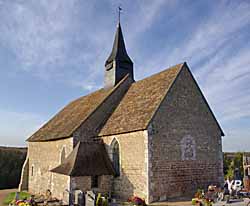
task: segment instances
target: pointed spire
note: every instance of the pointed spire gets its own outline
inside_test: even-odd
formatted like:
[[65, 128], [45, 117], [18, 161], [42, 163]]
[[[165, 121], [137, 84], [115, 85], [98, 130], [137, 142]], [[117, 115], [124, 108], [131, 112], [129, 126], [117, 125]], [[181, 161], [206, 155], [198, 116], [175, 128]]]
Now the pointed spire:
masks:
[[105, 88], [109, 87], [114, 86], [124, 77], [128, 74], [129, 74], [132, 80], [133, 81], [134, 81], [133, 72], [133, 63], [127, 53], [124, 40], [120, 22], [120, 20], [117, 25], [117, 27], [114, 41], [112, 51], [105, 63], [106, 70], [105, 73]]
[[118, 23], [120, 23], [120, 16], [122, 9], [120, 5], [118, 8]]
[[[127, 53], [123, 36], [121, 26], [119, 21], [117, 27], [115, 38], [113, 45], [112, 51], [110, 55], [106, 61], [105, 64], [106, 67], [108, 67], [106, 66], [114, 61], [116, 61], [123, 62], [132, 63], [132, 62], [130, 58]], [[107, 68], [108, 71], [111, 68]]]

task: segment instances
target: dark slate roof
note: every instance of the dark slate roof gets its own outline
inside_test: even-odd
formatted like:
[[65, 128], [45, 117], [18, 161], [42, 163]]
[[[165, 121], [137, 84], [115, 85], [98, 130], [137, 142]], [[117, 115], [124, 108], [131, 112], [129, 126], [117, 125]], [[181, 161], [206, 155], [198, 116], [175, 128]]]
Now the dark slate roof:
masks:
[[128, 55], [126, 49], [123, 36], [121, 27], [120, 23], [118, 23], [114, 41], [112, 51], [110, 55], [107, 60], [106, 59], [105, 66], [106, 66], [112, 62], [116, 60], [117, 61], [127, 62], [131, 64], [133, 64], [132, 61]]
[[123, 133], [133, 131], [143, 130], [146, 129], [150, 121], [154, 115], [168, 91], [172, 84], [176, 78], [183, 65], [184, 64], [179, 64], [145, 79], [133, 83], [125, 95], [120, 103], [106, 123], [100, 132], [100, 136]]
[[114, 175], [115, 173], [111, 162], [106, 151], [105, 147], [103, 143], [95, 142], [78, 142], [78, 143], [68, 157], [64, 160], [62, 164], [55, 168], [51, 170], [53, 172], [70, 176], [75, 176], [73, 177], [82, 176], [91, 176], [110, 175]]

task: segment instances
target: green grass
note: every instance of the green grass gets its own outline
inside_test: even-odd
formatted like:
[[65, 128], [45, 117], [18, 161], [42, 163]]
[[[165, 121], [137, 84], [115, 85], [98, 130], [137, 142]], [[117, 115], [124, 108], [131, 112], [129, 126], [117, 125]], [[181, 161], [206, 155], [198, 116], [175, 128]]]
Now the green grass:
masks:
[[[11, 192], [13, 193], [9, 193], [6, 197], [3, 202], [6, 206], [7, 205], [12, 202], [13, 199], [14, 201], [15, 196], [15, 192]], [[19, 199], [29, 198], [30, 196], [30, 194], [25, 192], [20, 192], [19, 195]]]

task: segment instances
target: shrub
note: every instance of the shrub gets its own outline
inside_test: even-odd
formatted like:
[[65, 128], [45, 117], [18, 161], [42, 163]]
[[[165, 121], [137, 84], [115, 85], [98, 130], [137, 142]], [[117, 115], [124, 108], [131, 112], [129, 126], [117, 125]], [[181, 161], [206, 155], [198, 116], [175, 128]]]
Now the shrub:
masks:
[[27, 150], [23, 148], [0, 147], [0, 184], [0, 189], [2, 189], [17, 188], [19, 183], [21, 174], [22, 166], [24, 162], [26, 155]]

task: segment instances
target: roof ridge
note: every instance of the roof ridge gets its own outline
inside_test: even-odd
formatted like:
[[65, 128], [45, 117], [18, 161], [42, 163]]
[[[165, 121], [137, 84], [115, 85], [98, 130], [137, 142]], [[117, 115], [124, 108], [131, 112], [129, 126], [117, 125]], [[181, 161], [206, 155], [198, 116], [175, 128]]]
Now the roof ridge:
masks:
[[[118, 134], [127, 133], [124, 131], [134, 131], [145, 130], [153, 117], [153, 115], [156, 111], [156, 109], [160, 106], [159, 102], [162, 102], [166, 94], [173, 82], [179, 72], [185, 63], [180, 63], [182, 64], [178, 64], [151, 76], [141, 80], [133, 83], [126, 94], [124, 95], [123, 99], [116, 108], [114, 112], [99, 133], [98, 136], [105, 136], [120, 133]], [[137, 123], [132, 125], [124, 122], [132, 120], [128, 118], [123, 119], [121, 116], [126, 115], [124, 116], [134, 115], [135, 111], [140, 113], [141, 117], [142, 115], [145, 120], [136, 118]], [[112, 126], [116, 122], [121, 122], [118, 124], [125, 124], [130, 125], [129, 130], [126, 125], [123, 129], [118, 126]], [[142, 114], [140, 107], [149, 107]], [[151, 96], [156, 103], [150, 102], [150, 98], [146, 96]], [[159, 97], [155, 92], [160, 92]], [[135, 125], [138, 123], [140, 125], [139, 128]], [[141, 94], [136, 93], [137, 89]], [[125, 110], [125, 105], [129, 108]], [[159, 79], [161, 83], [158, 86]], [[136, 104], [133, 107], [132, 102]], [[150, 93], [144, 93], [148, 91]], [[147, 106], [144, 104], [149, 104]]]
[[74, 131], [75, 131], [88, 119], [92, 116], [94, 112], [98, 110], [99, 108], [105, 101], [107, 99], [116, 91], [116, 89], [120, 87], [120, 85], [121, 85], [129, 78], [129, 74], [127, 74], [116, 86], [111, 89], [110, 90], [108, 93], [96, 107], [96, 108], [92, 110], [88, 116], [76, 126], [74, 128], [72, 131], [71, 135], [69, 136], [72, 136]]
[[[53, 140], [53, 141], [71, 137], [76, 130], [89, 118], [90, 118], [93, 113], [102, 105], [105, 100], [109, 98], [120, 86], [121, 85], [129, 78], [129, 75], [126, 75], [115, 87], [108, 89], [106, 89], [102, 88], [91, 93], [87, 95], [80, 97], [75, 100], [74, 100], [69, 103], [63, 108], [60, 110], [47, 122], [39, 129], [27, 139], [25, 140], [27, 141], [48, 141]], [[71, 105], [75, 105], [73, 104], [78, 102], [76, 101], [82, 101], [86, 98], [91, 97], [91, 95], [98, 94], [98, 92], [103, 93], [103, 97], [102, 97], [97, 101], [97, 105], [93, 105], [95, 106], [89, 110], [86, 116], [85, 117], [83, 113], [81, 116], [83, 116], [79, 121], [74, 127], [70, 128], [67, 134], [59, 135], [58, 136], [58, 137], [53, 136], [52, 138], [48, 138], [44, 140], [43, 139], [41, 140], [41, 137], [36, 138], [36, 134], [37, 134], [48, 127], [61, 113]], [[31, 139], [34, 137], [35, 137], [35, 139]]]
[[168, 71], [175, 68], [175, 67], [180, 66], [182, 66], [187, 63], [185, 62], [181, 63], [178, 64], [174, 65], [173, 65], [159, 72], [152, 74], [152, 75], [145, 78], [139, 80], [133, 83], [133, 84], [138, 83], [142, 81], [146, 80], [150, 78], [154, 78], [153, 77]]

